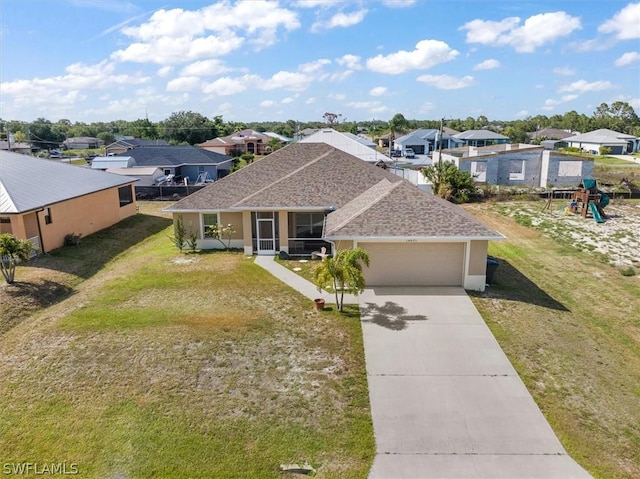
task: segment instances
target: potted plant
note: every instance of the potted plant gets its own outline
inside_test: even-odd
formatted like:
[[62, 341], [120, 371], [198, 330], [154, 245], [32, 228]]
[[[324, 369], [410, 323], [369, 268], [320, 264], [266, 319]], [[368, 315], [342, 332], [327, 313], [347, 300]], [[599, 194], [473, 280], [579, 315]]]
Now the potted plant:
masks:
[[325, 304], [325, 300], [321, 298], [318, 298], [313, 300], [314, 302], [314, 307], [315, 311], [323, 311], [324, 309]]

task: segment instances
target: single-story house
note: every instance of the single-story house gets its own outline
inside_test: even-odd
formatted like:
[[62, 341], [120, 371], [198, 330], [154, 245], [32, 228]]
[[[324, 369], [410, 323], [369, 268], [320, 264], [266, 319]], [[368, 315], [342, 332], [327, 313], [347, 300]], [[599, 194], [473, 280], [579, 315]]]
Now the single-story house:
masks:
[[517, 150], [507, 150], [497, 153], [459, 158], [443, 156], [443, 160], [453, 160], [460, 170], [468, 172], [473, 175], [476, 182], [492, 185], [524, 186], [531, 187], [568, 186], [578, 186], [583, 178], [593, 177], [594, 165], [593, 159], [582, 157], [562, 154], [539, 147]]
[[600, 154], [600, 147], [606, 147], [611, 150], [609, 154], [619, 155], [632, 153], [640, 151], [640, 138], [630, 135], [606, 129], [601, 129], [565, 138], [564, 138], [561, 145], [578, 148], [593, 154]]
[[267, 135], [250, 129], [246, 129], [234, 133], [228, 136], [211, 139], [196, 145], [205, 150], [223, 155], [236, 155], [248, 153], [256, 155], [263, 155], [270, 152], [267, 147], [273, 137]]
[[470, 146], [479, 147], [496, 144], [510, 143], [509, 138], [505, 136], [489, 130], [482, 129], [480, 130], [469, 130], [453, 135], [453, 138], [459, 140], [462, 146]]
[[131, 178], [133, 181], [137, 180], [135, 184], [136, 187], [141, 186], [155, 186], [160, 180], [166, 177], [158, 167], [137, 167], [121, 168], [115, 167], [113, 168], [107, 168], [105, 172], [120, 175]]
[[293, 139], [277, 133], [273, 132], [263, 132], [262, 134], [276, 139], [285, 145], [289, 144], [293, 142]]
[[187, 232], [197, 234], [199, 249], [215, 249], [221, 246], [211, 235], [208, 226], [233, 224], [230, 246], [243, 249], [245, 254], [272, 255], [283, 252], [293, 255], [308, 255], [326, 246], [328, 253], [360, 246], [368, 252], [372, 265], [363, 271], [368, 286], [409, 285], [456, 285], [475, 290], [484, 290], [488, 241], [504, 238], [458, 206], [420, 190], [401, 178], [330, 145], [323, 143], [296, 143], [281, 149], [188, 196], [164, 210], [172, 213], [175, 221], [181, 220]]
[[64, 149], [92, 149], [101, 147], [104, 143], [103, 141], [97, 138], [93, 137], [72, 137], [66, 139], [63, 143]]
[[529, 139], [534, 140], [559, 140], [570, 137], [575, 135], [576, 133], [569, 130], [564, 130], [553, 128], [548, 127], [546, 128], [540, 129], [533, 132], [527, 132], [526, 135]]
[[70, 234], [86, 236], [108, 227], [138, 212], [133, 187], [133, 179], [72, 165], [0, 150], [0, 233], [10, 233], [18, 238], [31, 240], [39, 251], [46, 252], [64, 245], [65, 236]]
[[190, 184], [198, 183], [207, 180], [215, 181], [228, 174], [234, 164], [231, 157], [192, 146], [178, 146], [148, 146], [136, 148], [119, 155], [93, 158], [91, 166], [94, 169], [123, 168], [144, 167], [159, 168], [164, 176], [172, 175], [179, 184], [185, 181]]
[[129, 137], [123, 137], [105, 147], [105, 155], [113, 155], [122, 154], [134, 149], [142, 147], [157, 146], [169, 146], [169, 143], [164, 140], [152, 140]]
[[33, 149], [29, 143], [21, 142], [15, 142], [12, 138], [10, 141], [4, 140], [0, 140], [0, 150], [11, 151], [16, 153], [29, 154], [33, 151], [37, 150], [37, 148]]
[[390, 158], [376, 150], [376, 146], [373, 142], [349, 133], [339, 132], [330, 128], [324, 128], [300, 140], [300, 143], [326, 143], [359, 158], [364, 161], [375, 164], [379, 162], [388, 162]]
[[402, 151], [403, 157], [407, 148], [411, 148], [416, 155], [427, 155], [431, 152], [438, 149], [440, 141], [441, 142], [440, 149], [452, 148], [463, 145], [463, 142], [443, 131], [442, 133], [437, 129], [419, 129], [405, 135], [399, 137], [394, 140], [394, 149]]

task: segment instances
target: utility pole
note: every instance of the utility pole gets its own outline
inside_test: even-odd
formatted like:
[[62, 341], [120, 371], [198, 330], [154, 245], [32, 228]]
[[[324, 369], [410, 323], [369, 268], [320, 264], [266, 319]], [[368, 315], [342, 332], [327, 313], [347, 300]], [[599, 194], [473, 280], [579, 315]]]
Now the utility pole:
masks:
[[438, 138], [438, 162], [439, 166], [441, 165], [442, 161], [441, 153], [442, 149], [442, 140], [443, 130], [444, 118], [441, 118], [440, 122], [440, 126]]

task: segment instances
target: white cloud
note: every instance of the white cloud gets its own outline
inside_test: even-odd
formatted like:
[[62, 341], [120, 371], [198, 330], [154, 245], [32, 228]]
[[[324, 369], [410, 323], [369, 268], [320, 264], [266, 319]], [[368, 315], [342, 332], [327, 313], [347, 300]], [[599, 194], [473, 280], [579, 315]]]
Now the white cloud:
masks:
[[298, 0], [295, 4], [299, 7], [306, 8], [325, 7], [329, 7], [339, 3], [343, 0]]
[[529, 114], [528, 110], [522, 110], [518, 112], [515, 115], [516, 118], [525, 118], [529, 116]]
[[569, 102], [577, 98], [580, 95], [571, 94], [573, 95], [565, 95], [558, 100], [550, 99], [545, 100], [544, 106], [541, 108], [544, 110], [553, 110], [557, 106], [561, 104]]
[[604, 81], [588, 82], [585, 80], [579, 80], [567, 85], [560, 86], [557, 91], [560, 92], [575, 92], [582, 93], [607, 90], [613, 88], [613, 84], [608, 81]]
[[636, 52], [625, 52], [622, 56], [615, 60], [614, 65], [618, 67], [626, 66], [632, 64], [640, 62], [640, 53]]
[[202, 86], [203, 93], [208, 94], [214, 94], [220, 96], [226, 96], [241, 93], [251, 86], [261, 81], [261, 78], [256, 75], [243, 75], [245, 76], [232, 78], [230, 77], [222, 77], [210, 83], [204, 84]]
[[433, 103], [429, 102], [424, 102], [426, 103], [421, 104], [419, 108], [419, 112], [425, 114], [430, 112], [435, 109], [435, 105]]
[[264, 107], [272, 107], [276, 105], [276, 102], [271, 100], [265, 100], [261, 102], [260, 101], [259, 106]]
[[433, 40], [422, 40], [416, 44], [415, 49], [410, 52], [402, 50], [385, 56], [381, 55], [368, 59], [366, 63], [369, 70], [381, 73], [394, 74], [398, 74], [415, 69], [422, 70], [430, 68], [438, 64], [448, 62], [454, 59], [458, 56], [459, 52], [450, 48], [447, 44], [441, 41]]
[[526, 19], [524, 24], [520, 25], [521, 19], [517, 17], [510, 17], [498, 22], [477, 19], [466, 23], [459, 29], [467, 31], [466, 38], [467, 43], [477, 43], [494, 46], [510, 46], [519, 52], [533, 52], [536, 48], [554, 41], [559, 38], [567, 36], [577, 29], [582, 29], [579, 17], [572, 17], [563, 11], [535, 15]]
[[201, 78], [194, 76], [184, 76], [173, 79], [167, 83], [166, 91], [192, 91], [200, 88], [201, 84]]
[[306, 105], [314, 104], [316, 102], [316, 98], [312, 97], [309, 97], [305, 102]]
[[631, 3], [615, 14], [613, 18], [609, 19], [598, 27], [598, 31], [602, 33], [613, 33], [618, 40], [626, 40], [640, 38], [640, 3]]
[[369, 92], [370, 95], [373, 96], [380, 96], [384, 95], [387, 91], [388, 90], [387, 87], [373, 87]]
[[241, 0], [232, 5], [225, 1], [192, 11], [179, 8], [168, 10], [162, 9], [155, 12], [148, 21], [138, 26], [122, 28], [122, 33], [132, 39], [133, 43], [111, 55], [114, 60], [142, 63], [157, 63], [163, 65], [177, 64], [196, 60], [203, 57], [222, 56], [238, 49], [248, 41], [255, 43], [257, 48], [264, 48], [276, 42], [278, 30], [283, 29], [289, 31], [299, 28], [300, 24], [296, 12], [278, 6], [277, 2], [258, 2], [247, 0]]
[[332, 62], [327, 59], [319, 59], [312, 62], [302, 64], [297, 68], [301, 73], [310, 74], [317, 74], [323, 70], [324, 66], [329, 64]]
[[492, 59], [488, 59], [474, 66], [473, 70], [488, 70], [495, 69], [500, 67], [500, 63], [498, 60]]
[[415, 4], [417, 0], [382, 0], [384, 1], [382, 3], [386, 6], [393, 8], [403, 8], [411, 6]]
[[262, 80], [258, 86], [261, 90], [286, 89], [296, 91], [304, 91], [314, 79], [312, 75], [296, 72], [280, 71], [273, 75], [271, 78]]
[[640, 110], [640, 97], [636, 98], [635, 98], [628, 100], [629, 105], [633, 107], [636, 111]]
[[173, 67], [169, 66], [165, 66], [160, 68], [159, 68], [156, 74], [160, 77], [165, 77], [169, 75], [173, 72]]
[[345, 80], [353, 74], [355, 72], [352, 70], [344, 70], [346, 71], [334, 73], [329, 75], [328, 80], [335, 83], [341, 82]]
[[346, 95], [344, 94], [340, 94], [332, 93], [326, 96], [330, 99], [341, 101], [346, 99]]
[[310, 31], [315, 32], [325, 29], [330, 29], [340, 27], [344, 28], [355, 25], [363, 21], [367, 13], [367, 9], [363, 9], [349, 13], [340, 12], [331, 17], [329, 20], [315, 22], [312, 26]]
[[209, 59], [207, 60], [197, 61], [186, 66], [181, 70], [181, 75], [186, 76], [196, 76], [200, 77], [205, 76], [216, 76], [227, 72], [231, 70], [230, 68], [226, 67], [222, 61], [218, 59]]
[[465, 76], [461, 78], [457, 78], [449, 75], [421, 75], [416, 80], [443, 90], [459, 89], [468, 87], [473, 84], [473, 76]]
[[283, 104], [289, 104], [293, 102], [294, 100], [295, 99], [291, 97], [287, 97], [281, 100], [282, 105]]
[[378, 101], [363, 101], [361, 102], [349, 102], [345, 105], [348, 107], [358, 109], [368, 109], [379, 108], [382, 104]]
[[349, 69], [353, 70], [357, 70], [362, 69], [361, 61], [361, 57], [356, 55], [346, 54], [341, 57], [335, 60], [341, 66], [345, 66]]
[[557, 75], [564, 76], [571, 76], [576, 74], [576, 70], [572, 68], [568, 67], [557, 67], [553, 69], [553, 73]]

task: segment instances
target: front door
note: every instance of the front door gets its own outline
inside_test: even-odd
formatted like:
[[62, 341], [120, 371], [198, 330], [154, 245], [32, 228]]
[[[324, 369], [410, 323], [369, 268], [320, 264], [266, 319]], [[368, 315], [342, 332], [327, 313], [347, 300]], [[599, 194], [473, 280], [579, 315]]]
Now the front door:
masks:
[[275, 255], [276, 250], [275, 247], [275, 231], [274, 218], [262, 218], [258, 217], [256, 220], [257, 242], [257, 253], [260, 255]]

